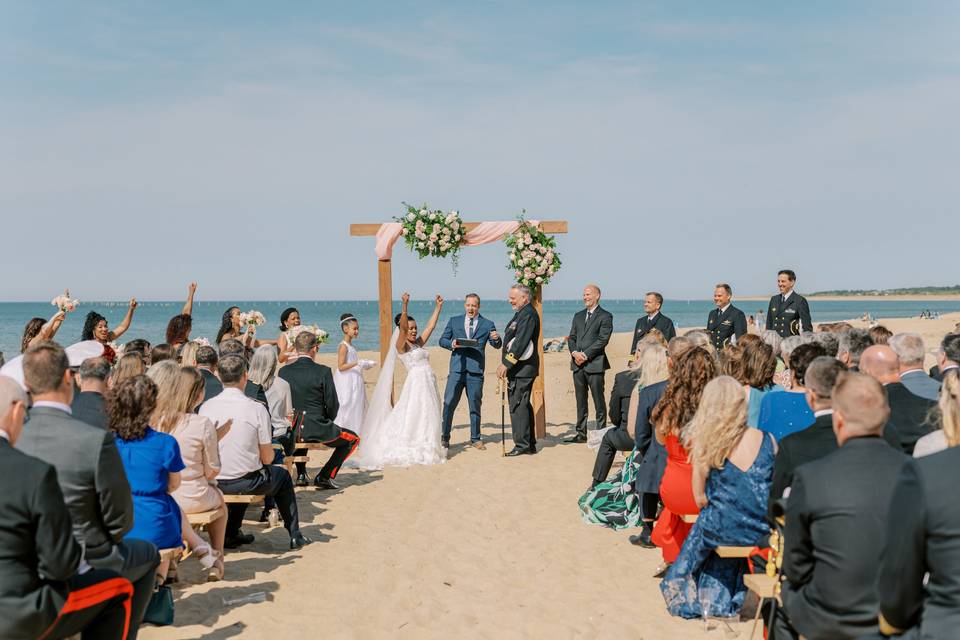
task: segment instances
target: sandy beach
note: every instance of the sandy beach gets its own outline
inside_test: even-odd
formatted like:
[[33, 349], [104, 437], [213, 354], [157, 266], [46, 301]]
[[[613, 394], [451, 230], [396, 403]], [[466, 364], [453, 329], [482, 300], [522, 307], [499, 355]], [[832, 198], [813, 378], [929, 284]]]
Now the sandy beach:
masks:
[[[562, 445], [561, 438], [571, 433], [575, 407], [568, 353], [546, 354], [547, 435], [537, 456], [503, 459], [500, 450], [500, 410], [494, 374], [497, 353], [490, 348], [484, 394], [483, 431], [488, 450], [463, 449], [470, 433], [465, 398], [457, 413], [447, 464], [370, 473], [347, 469], [338, 478], [344, 489], [333, 494], [302, 490], [298, 498], [302, 528], [316, 543], [298, 552], [287, 552], [287, 532], [250, 522], [243, 527], [258, 538], [241, 552], [228, 552], [224, 582], [200, 584], [196, 561], [184, 562], [176, 589], [176, 625], [164, 628], [146, 627], [140, 634], [145, 639], [254, 637], [417, 638], [534, 638], [539, 637], [724, 638], [722, 627], [704, 632], [700, 622], [671, 618], [665, 611], [657, 580], [651, 577], [660, 559], [659, 551], [635, 548], [626, 541], [630, 531], [616, 532], [582, 523], [576, 502], [588, 485], [595, 452], [582, 445]], [[935, 320], [895, 319], [881, 321], [892, 331], [918, 331], [931, 352], [960, 318], [958, 313]], [[607, 350], [614, 367], [608, 374], [608, 393], [614, 372], [624, 368], [631, 335], [616, 334]], [[447, 351], [433, 347], [431, 357], [441, 390], [446, 381]], [[224, 600], [265, 592], [266, 602], [225, 605]], [[327, 453], [317, 451], [310, 467], [314, 473]], [[748, 637], [752, 620], [739, 623], [740, 638]], [[367, 372], [368, 392], [376, 378], [377, 369]], [[331, 365], [332, 355], [320, 359]], [[260, 511], [251, 507], [248, 518]]]

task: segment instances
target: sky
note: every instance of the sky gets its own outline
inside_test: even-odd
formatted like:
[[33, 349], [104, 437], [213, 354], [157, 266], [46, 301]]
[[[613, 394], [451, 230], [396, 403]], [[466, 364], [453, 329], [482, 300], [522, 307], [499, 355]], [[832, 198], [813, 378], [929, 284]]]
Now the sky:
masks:
[[[45, 300], [67, 287], [80, 299], [178, 299], [189, 281], [199, 281], [198, 299], [369, 299], [378, 296], [373, 239], [349, 237], [349, 223], [388, 221], [403, 212], [402, 201], [460, 211], [465, 220], [565, 219], [570, 232], [557, 238], [564, 267], [545, 290], [545, 298], [578, 298], [585, 283], [597, 282], [607, 297], [636, 298], [653, 288], [674, 299], [711, 297], [714, 282], [727, 281], [740, 294], [770, 294], [780, 267], [798, 271], [798, 291], [956, 284], [960, 87], [960, 2], [499, 2], [6, 2], [0, 2], [0, 300]], [[445, 260], [419, 260], [400, 244], [394, 253], [394, 292], [455, 298], [467, 291], [504, 298], [511, 281], [502, 244], [464, 249], [456, 276]]]

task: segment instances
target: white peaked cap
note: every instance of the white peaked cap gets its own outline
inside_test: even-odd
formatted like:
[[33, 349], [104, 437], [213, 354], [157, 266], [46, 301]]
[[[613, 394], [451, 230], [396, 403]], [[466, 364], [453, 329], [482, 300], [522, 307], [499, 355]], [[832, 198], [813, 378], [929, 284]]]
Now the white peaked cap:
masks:
[[17, 382], [20, 386], [26, 390], [23, 371], [23, 356], [21, 355], [9, 361], [0, 369], [0, 374], [9, 377]]
[[78, 367], [87, 359], [101, 356], [104, 352], [104, 345], [96, 340], [82, 341], [66, 347], [65, 351], [68, 357], [70, 367]]

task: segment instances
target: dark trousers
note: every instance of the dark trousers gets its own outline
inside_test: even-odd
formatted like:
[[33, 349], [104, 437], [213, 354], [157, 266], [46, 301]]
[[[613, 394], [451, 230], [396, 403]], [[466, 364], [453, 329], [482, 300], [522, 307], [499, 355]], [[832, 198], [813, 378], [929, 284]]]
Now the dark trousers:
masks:
[[[292, 479], [286, 469], [269, 465], [236, 479], [226, 480], [218, 480], [218, 485], [223, 494], [240, 495], [260, 495], [272, 497], [275, 501], [287, 530], [291, 538], [300, 533], [298, 511]], [[234, 537], [239, 533], [241, 524], [247, 508], [246, 504], [227, 503], [226, 537]]]
[[587, 373], [584, 369], [580, 368], [573, 371], [574, 388], [577, 408], [577, 417], [576, 430], [578, 435], [586, 437], [588, 416], [588, 389], [593, 399], [596, 415], [596, 429], [601, 429], [606, 426], [607, 416], [607, 411], [604, 393], [604, 373]]
[[81, 575], [76, 575], [69, 580], [70, 593], [58, 616], [42, 637], [50, 640], [67, 638], [80, 633], [83, 640], [126, 639], [130, 631], [133, 587], [130, 581], [111, 571], [93, 569]]
[[536, 437], [534, 431], [534, 418], [531, 400], [531, 394], [534, 378], [514, 378], [508, 380], [508, 400], [514, 446], [524, 450], [536, 450]]
[[444, 397], [442, 432], [442, 440], [449, 442], [451, 434], [453, 415], [459, 403], [462, 394], [465, 388], [470, 412], [471, 442], [478, 442], [481, 438], [480, 428], [483, 382], [483, 373], [458, 372], [450, 374], [447, 380]]
[[148, 541], [128, 538], [115, 545], [107, 556], [99, 558], [89, 558], [88, 563], [96, 569], [101, 569], [115, 572], [132, 583], [134, 591], [131, 603], [131, 613], [129, 638], [136, 638], [141, 621], [153, 594], [156, 581], [156, 570], [160, 562], [159, 554], [155, 545]]
[[597, 484], [606, 480], [618, 451], [633, 451], [635, 443], [634, 439], [621, 427], [611, 429], [604, 434], [597, 454], [593, 474], [593, 479]]

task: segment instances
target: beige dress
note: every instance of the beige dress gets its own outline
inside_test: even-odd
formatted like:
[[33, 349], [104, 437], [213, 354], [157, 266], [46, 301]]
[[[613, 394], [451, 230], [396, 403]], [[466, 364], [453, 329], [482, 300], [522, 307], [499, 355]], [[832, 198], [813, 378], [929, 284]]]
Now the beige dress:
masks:
[[207, 480], [208, 476], [215, 477], [221, 466], [219, 457], [217, 433], [214, 425], [208, 418], [194, 414], [186, 414], [179, 422], [171, 434], [178, 442], [185, 467], [181, 474], [181, 485], [172, 495], [185, 513], [196, 513], [216, 509], [222, 502], [222, 495], [214, 479]]

